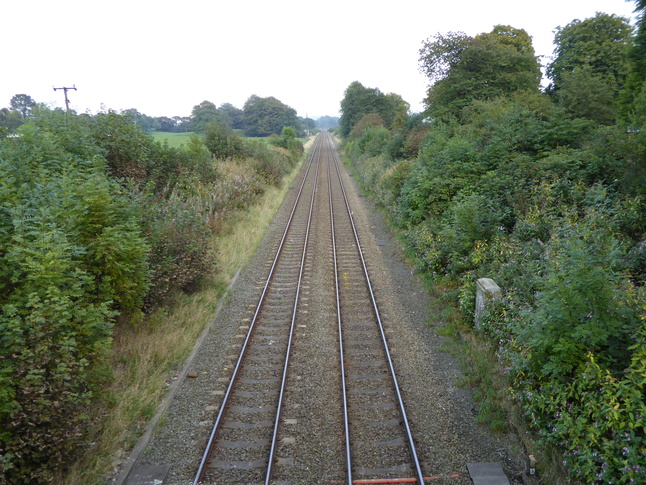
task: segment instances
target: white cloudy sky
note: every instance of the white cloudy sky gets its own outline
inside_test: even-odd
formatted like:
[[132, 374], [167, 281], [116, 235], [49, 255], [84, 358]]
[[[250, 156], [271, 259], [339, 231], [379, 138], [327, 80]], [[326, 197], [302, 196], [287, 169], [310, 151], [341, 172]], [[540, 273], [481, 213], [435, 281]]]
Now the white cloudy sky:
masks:
[[3, 41], [0, 81], [0, 107], [7, 106], [13, 94], [26, 93], [37, 101], [64, 107], [63, 93], [51, 88], [76, 85], [77, 91], [70, 91], [71, 106], [78, 111], [95, 113], [104, 107], [117, 110], [133, 108], [152, 116], [188, 116], [194, 106], [206, 99], [218, 105], [227, 102], [241, 108], [249, 95], [273, 96], [297, 110], [300, 116], [338, 115], [339, 104], [348, 85], [356, 79], [366, 86], [401, 95], [418, 112], [425, 94], [426, 80], [418, 71], [418, 55], [423, 40], [439, 32], [462, 31], [470, 35], [491, 31], [494, 25], [502, 24], [525, 29], [532, 37], [537, 55], [551, 56], [554, 28], [601, 12], [629, 17], [634, 25], [634, 2], [622, 0], [435, 0], [327, 0], [323, 1], [283, 0], [3, 0], [0, 4], [0, 37]]

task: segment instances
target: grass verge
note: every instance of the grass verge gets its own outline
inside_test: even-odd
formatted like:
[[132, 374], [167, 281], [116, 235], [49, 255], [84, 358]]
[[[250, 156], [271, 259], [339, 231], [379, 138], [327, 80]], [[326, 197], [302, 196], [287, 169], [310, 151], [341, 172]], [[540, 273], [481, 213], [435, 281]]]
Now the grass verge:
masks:
[[218, 274], [196, 294], [181, 296], [171, 310], [158, 312], [136, 326], [123, 326], [115, 332], [112, 353], [113, 382], [107, 391], [106, 406], [93, 412], [88, 418], [95, 424], [91, 425], [92, 445], [77, 462], [55, 481], [63, 485], [94, 485], [107, 482], [107, 477], [115, 471], [139, 438], [147, 422], [151, 419], [202, 331], [212, 318], [218, 302], [237, 271], [246, 265], [255, 251], [299, 170], [300, 163], [285, 180], [281, 188], [270, 187], [256, 204], [229, 217], [216, 238]]

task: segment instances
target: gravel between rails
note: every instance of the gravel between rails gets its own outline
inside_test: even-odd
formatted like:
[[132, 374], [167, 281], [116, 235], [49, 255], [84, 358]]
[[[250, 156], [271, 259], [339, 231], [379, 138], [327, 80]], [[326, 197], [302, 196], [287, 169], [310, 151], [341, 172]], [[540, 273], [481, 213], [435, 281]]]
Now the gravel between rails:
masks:
[[[511, 484], [528, 483], [529, 479], [524, 475], [525, 459], [512, 435], [495, 435], [484, 427], [475, 423], [475, 407], [471, 392], [456, 385], [462, 374], [457, 358], [441, 350], [446, 342], [427, 323], [430, 297], [403, 257], [403, 253], [383, 218], [367, 198], [360, 195], [352, 179], [342, 167], [345, 184], [386, 331], [424, 474], [445, 477], [458, 474], [461, 478], [448, 478], [430, 483], [470, 484], [467, 463], [500, 462]], [[218, 410], [218, 406], [245, 335], [245, 328], [252, 316], [301, 180], [297, 177], [250, 264], [242, 271], [208, 336], [194, 359], [190, 371], [193, 377], [182, 382], [152, 440], [138, 459], [137, 465], [171, 465], [164, 485], [189, 485], [193, 479]], [[329, 483], [336, 480], [343, 461], [342, 430], [338, 409], [325, 409], [338, 401], [321, 393], [337, 392], [337, 377], [328, 372], [334, 364], [328, 352], [316, 351], [316, 344], [307, 355], [294, 358], [294, 371], [289, 375], [298, 380], [297, 394], [301, 397], [285, 410], [284, 417], [297, 419], [294, 434], [300, 454], [311, 453], [311, 462], [294, 463], [295, 468], [301, 467], [298, 483]], [[320, 337], [329, 342], [318, 322], [335, 315], [332, 309], [308, 307], [313, 317], [312, 323], [299, 331], [313, 343]], [[308, 422], [317, 423], [305, 433], [307, 443], [298, 443], [299, 428]], [[313, 284], [308, 293], [327, 290]], [[289, 454], [289, 446], [283, 446], [278, 453]], [[316, 443], [331, 445], [321, 450]]]

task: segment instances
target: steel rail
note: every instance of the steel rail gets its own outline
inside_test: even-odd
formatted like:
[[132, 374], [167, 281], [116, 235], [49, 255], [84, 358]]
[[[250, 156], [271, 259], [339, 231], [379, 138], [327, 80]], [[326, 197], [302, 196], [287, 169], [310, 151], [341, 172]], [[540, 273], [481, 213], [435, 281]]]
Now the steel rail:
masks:
[[299, 274], [291, 320], [289, 337], [287, 345], [286, 354], [278, 402], [273, 435], [271, 444], [265, 483], [265, 485], [270, 485], [273, 469], [272, 465], [275, 452], [280, 420], [289, 363], [294, 330], [304, 268], [310, 233], [314, 203], [316, 195], [318, 182], [320, 162], [320, 151], [319, 154], [319, 163], [316, 164], [316, 169], [314, 177], [313, 187], [308, 216], [306, 233], [304, 239], [304, 243], [301, 257]]
[[[378, 324], [385, 351], [390, 372], [396, 394], [403, 423], [405, 428], [412, 459], [415, 466], [418, 482], [423, 485], [424, 479], [410, 428], [393, 363], [382, 322], [367, 268], [354, 220], [338, 165], [338, 158], [335, 150], [332, 150], [334, 164], [352, 229], [363, 268], [367, 285]], [[331, 143], [331, 141], [328, 134], [328, 142]], [[343, 370], [343, 356], [341, 360]]]
[[353, 481], [352, 474], [352, 463], [350, 442], [349, 429], [348, 401], [344, 358], [344, 349], [342, 336], [342, 325], [340, 301], [339, 280], [336, 243], [332, 194], [332, 188], [329, 155], [327, 167], [328, 179], [329, 207], [331, 219], [331, 233], [334, 269], [336, 300], [337, 321], [339, 338], [340, 360], [342, 391], [344, 424], [345, 432], [345, 453], [347, 472], [347, 481], [348, 485], [352, 485]]
[[229, 400], [249, 342], [275, 269], [293, 220], [296, 209], [298, 205], [314, 159], [317, 155], [320, 159], [321, 143], [314, 144], [314, 146], [308, 162], [308, 166], [300, 186], [292, 209], [267, 278], [264, 285], [262, 292], [243, 344], [241, 350], [220, 407], [216, 421], [209, 437], [205, 451], [203, 455], [197, 472], [193, 481], [193, 485], [198, 485], [203, 477], [205, 467], [207, 462], [216, 436], [221, 424], [225, 409]]

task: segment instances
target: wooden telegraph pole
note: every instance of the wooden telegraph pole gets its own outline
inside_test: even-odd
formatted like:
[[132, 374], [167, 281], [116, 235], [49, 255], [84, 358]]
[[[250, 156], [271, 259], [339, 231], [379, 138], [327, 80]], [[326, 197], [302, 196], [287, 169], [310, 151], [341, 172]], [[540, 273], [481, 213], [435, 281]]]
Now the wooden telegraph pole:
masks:
[[66, 107], [66, 122], [68, 121], [69, 111], [69, 101], [68, 96], [67, 94], [68, 90], [77, 90], [77, 89], [74, 84], [73, 87], [62, 87], [58, 88], [54, 87], [54, 91], [61, 90], [65, 91], [64, 92], [65, 101]]

